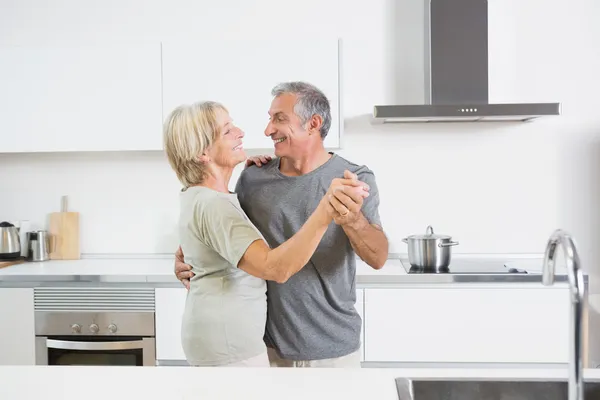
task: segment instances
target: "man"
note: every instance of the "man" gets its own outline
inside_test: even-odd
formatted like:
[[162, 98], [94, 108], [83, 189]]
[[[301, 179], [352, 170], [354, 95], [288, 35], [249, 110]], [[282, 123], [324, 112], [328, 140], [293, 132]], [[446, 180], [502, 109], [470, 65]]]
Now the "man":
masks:
[[[264, 236], [271, 247], [278, 246], [300, 229], [315, 208], [334, 178], [341, 177], [347, 169], [369, 186], [369, 196], [365, 199], [339, 192], [329, 198], [330, 206], [335, 210], [334, 225], [329, 228], [308, 264], [285, 283], [267, 282], [268, 315], [265, 336], [271, 366], [344, 367], [360, 367], [360, 342], [361, 320], [355, 309], [356, 294], [355, 287], [355, 253], [374, 269], [382, 268], [388, 256], [388, 241], [382, 229], [378, 210], [379, 196], [374, 175], [367, 167], [354, 164], [333, 153], [327, 153], [323, 142], [331, 125], [330, 105], [325, 95], [315, 87], [305, 82], [286, 82], [272, 89], [273, 100], [269, 112], [270, 119], [265, 134], [273, 140], [276, 158], [263, 164], [258, 160], [242, 172], [236, 186], [239, 202], [250, 219]], [[182, 252], [177, 250], [175, 273], [186, 285], [191, 273], [184, 262]]]

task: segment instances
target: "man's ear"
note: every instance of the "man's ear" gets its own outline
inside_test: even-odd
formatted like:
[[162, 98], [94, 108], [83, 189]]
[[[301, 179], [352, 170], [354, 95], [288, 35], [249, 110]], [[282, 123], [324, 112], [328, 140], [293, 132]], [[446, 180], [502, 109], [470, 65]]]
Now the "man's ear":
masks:
[[309, 121], [308, 128], [309, 134], [315, 134], [315, 133], [320, 135], [320, 130], [323, 124], [323, 118], [319, 115], [316, 114], [311, 117]]

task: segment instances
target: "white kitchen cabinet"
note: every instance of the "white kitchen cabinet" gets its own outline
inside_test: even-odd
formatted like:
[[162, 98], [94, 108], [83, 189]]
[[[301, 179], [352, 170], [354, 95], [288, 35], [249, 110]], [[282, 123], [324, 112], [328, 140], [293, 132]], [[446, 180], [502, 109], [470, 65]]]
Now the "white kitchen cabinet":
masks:
[[[184, 310], [187, 292], [184, 288], [156, 288], [155, 295], [156, 353], [156, 357], [159, 362], [168, 363], [174, 361], [185, 361], [185, 355], [182, 348], [181, 341], [181, 323]], [[361, 361], [364, 361], [364, 305], [363, 298], [364, 292], [361, 288], [356, 291], [356, 302], [355, 306], [359, 314], [363, 320], [363, 325], [361, 333]]]
[[569, 294], [567, 288], [472, 288], [463, 286], [454, 288], [409, 288], [365, 289], [365, 360], [369, 362], [426, 363], [564, 363], [568, 361], [569, 315]]
[[309, 40], [302, 41], [290, 39], [280, 40], [220, 40], [213, 38], [202, 40], [195, 38], [190, 42], [163, 42], [162, 60], [163, 64], [163, 106], [165, 119], [173, 109], [182, 104], [208, 100], [221, 102], [227, 107], [236, 124], [245, 132], [244, 145], [246, 149], [273, 149], [272, 141], [263, 134], [268, 122], [268, 112], [272, 98], [270, 91], [276, 84], [286, 81], [306, 81], [316, 86], [324, 92], [330, 101], [332, 118], [331, 128], [325, 140], [326, 147], [333, 149], [339, 148], [343, 125], [340, 103], [340, 82], [339, 57], [341, 45], [337, 39]]
[[156, 330], [155, 334], [156, 344], [156, 357], [158, 361], [185, 361], [186, 359], [182, 346], [181, 337], [181, 325], [187, 294], [187, 289], [183, 288], [155, 288], [155, 320]]
[[34, 315], [34, 297], [32, 288], [0, 288], [0, 365], [35, 365], [35, 338]]
[[360, 336], [361, 343], [361, 347], [360, 351], [361, 357], [361, 361], [364, 361], [364, 326], [365, 328], [364, 321], [364, 290], [359, 288], [356, 292], [356, 300], [355, 307], [361, 318], [363, 322], [361, 329], [361, 338]]
[[0, 119], [2, 123], [0, 134], [0, 152], [32, 152], [154, 150], [162, 150], [161, 46], [158, 42], [154, 44], [123, 44], [43, 46], [10, 46], [0, 47]]

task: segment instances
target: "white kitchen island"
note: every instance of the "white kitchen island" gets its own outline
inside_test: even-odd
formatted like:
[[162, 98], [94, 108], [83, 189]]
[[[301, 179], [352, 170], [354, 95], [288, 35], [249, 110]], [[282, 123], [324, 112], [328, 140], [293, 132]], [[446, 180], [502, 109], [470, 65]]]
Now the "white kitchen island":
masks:
[[[203, 368], [185, 367], [179, 368], [157, 367], [34, 367], [8, 367], [0, 367], [0, 398], [26, 400], [64, 400], [84, 398], [88, 400], [124, 399], [199, 400], [335, 400], [339, 399], [382, 400], [398, 400], [395, 378], [414, 378], [454, 380], [567, 381], [566, 369], [447, 369], [440, 368], [426, 369], [299, 369], [277, 368]], [[587, 381], [600, 381], [600, 370], [586, 370], [583, 377]]]

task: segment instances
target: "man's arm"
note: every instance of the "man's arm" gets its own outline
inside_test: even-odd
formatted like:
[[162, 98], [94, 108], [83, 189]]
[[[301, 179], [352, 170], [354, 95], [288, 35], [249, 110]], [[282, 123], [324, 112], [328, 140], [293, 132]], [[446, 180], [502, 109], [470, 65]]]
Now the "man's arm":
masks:
[[362, 212], [359, 212], [356, 222], [352, 223], [343, 224], [342, 227], [349, 239], [354, 250], [360, 258], [373, 268], [377, 270], [383, 267], [387, 259], [389, 246], [387, 237], [380, 226], [376, 224], [370, 224]]
[[370, 170], [361, 175], [360, 180], [367, 183], [369, 194], [366, 198], [361, 197], [349, 192], [337, 191], [330, 199], [330, 204], [336, 210], [334, 221], [341, 226], [348, 237], [354, 250], [359, 257], [374, 269], [381, 269], [387, 260], [389, 244], [388, 240], [379, 222], [378, 208], [379, 204], [379, 195], [374, 176]]

